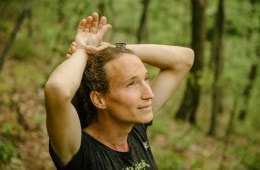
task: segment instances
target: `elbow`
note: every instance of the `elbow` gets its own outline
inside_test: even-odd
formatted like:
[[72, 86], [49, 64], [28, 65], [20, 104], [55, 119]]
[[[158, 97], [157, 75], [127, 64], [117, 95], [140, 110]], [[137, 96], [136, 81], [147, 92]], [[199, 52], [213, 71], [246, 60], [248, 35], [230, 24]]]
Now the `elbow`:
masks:
[[192, 68], [194, 61], [194, 51], [190, 48], [186, 48], [185, 46], [181, 52], [180, 50], [180, 54], [176, 63], [173, 64], [173, 70], [178, 72], [186, 73]]
[[186, 55], [185, 59], [186, 67], [189, 69], [191, 69], [192, 65], [193, 67], [195, 55], [194, 51], [190, 48], [187, 48], [187, 51], [185, 57]]
[[53, 80], [49, 79], [46, 83], [44, 88], [44, 92], [46, 97], [50, 97], [59, 98], [61, 100], [68, 100], [73, 98], [71, 97], [73, 97], [69, 91], [64, 88], [64, 84], [58, 80]]

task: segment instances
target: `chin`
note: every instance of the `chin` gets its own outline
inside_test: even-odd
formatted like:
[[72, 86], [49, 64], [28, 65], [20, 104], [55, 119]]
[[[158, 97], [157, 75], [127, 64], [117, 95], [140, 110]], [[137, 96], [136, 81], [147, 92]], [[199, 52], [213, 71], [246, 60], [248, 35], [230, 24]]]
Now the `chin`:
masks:
[[140, 123], [142, 124], [146, 124], [151, 122], [153, 119], [153, 112], [151, 112], [144, 117], [143, 118]]

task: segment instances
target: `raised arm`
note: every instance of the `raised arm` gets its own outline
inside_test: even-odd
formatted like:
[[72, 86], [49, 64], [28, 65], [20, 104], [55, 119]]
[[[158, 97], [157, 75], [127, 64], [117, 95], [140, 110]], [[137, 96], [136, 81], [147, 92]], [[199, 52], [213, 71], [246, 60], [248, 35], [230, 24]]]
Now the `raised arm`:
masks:
[[140, 44], [138, 45], [128, 45], [125, 47], [134, 51], [137, 55], [143, 62], [156, 67], [160, 69], [159, 73], [151, 83], [151, 87], [155, 96], [153, 99], [153, 112], [156, 113], [166, 102], [172, 95], [181, 81], [185, 76], [193, 65], [194, 57], [194, 51], [189, 48], [182, 47], [176, 46], [163, 45], [147, 44]]
[[71, 101], [76, 92], [79, 87], [81, 80], [86, 64], [88, 56], [86, 51], [90, 53], [92, 49], [103, 48], [100, 45], [107, 30], [111, 28], [111, 27], [107, 22], [105, 17], [102, 17], [99, 23], [99, 18], [97, 13], [93, 13], [93, 14], [80, 22], [78, 28], [76, 35], [75, 40], [77, 44], [77, 48], [72, 57], [69, 58], [60, 64], [53, 72], [50, 76], [45, 86], [45, 101], [47, 117], [46, 120], [48, 133], [50, 138], [50, 142], [55, 152], [61, 160], [62, 164], [66, 165], [70, 161], [72, 157], [78, 150], [80, 146], [81, 138], [81, 128], [79, 119], [77, 113], [75, 109], [71, 103]]

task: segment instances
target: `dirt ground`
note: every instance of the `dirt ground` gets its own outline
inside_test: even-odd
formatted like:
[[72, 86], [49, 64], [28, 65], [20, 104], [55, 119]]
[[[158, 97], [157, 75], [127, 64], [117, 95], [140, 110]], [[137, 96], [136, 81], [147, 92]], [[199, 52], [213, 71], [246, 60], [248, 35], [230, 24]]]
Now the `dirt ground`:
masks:
[[44, 103], [43, 86], [35, 80], [35, 76], [32, 76], [33, 69], [28, 68], [24, 71], [26, 76], [22, 75], [23, 70], [16, 70], [18, 66], [17, 62], [8, 61], [0, 75], [0, 140], [7, 141], [11, 141], [14, 145], [18, 154], [16, 158], [12, 158], [8, 163], [0, 163], [0, 170], [50, 170], [55, 169], [48, 152], [48, 138], [45, 123], [45, 114]]

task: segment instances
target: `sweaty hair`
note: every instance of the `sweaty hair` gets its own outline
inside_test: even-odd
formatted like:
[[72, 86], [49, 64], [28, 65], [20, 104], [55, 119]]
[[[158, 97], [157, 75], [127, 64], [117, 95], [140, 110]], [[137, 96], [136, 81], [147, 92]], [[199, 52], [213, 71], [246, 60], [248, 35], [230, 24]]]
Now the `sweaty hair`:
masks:
[[107, 48], [102, 50], [94, 54], [89, 56], [83, 76], [81, 81], [80, 86], [72, 100], [72, 103], [77, 111], [80, 120], [81, 126], [82, 129], [95, 122], [99, 120], [98, 119], [97, 109], [93, 104], [91, 101], [90, 97], [90, 93], [91, 91], [95, 91], [100, 92], [104, 94], [108, 92], [109, 90], [109, 79], [107, 74], [105, 71], [104, 66], [110, 61], [121, 56], [121, 55], [125, 53], [128, 54], [134, 54], [134, 52], [128, 49], [124, 48], [115, 48], [109, 47]]

